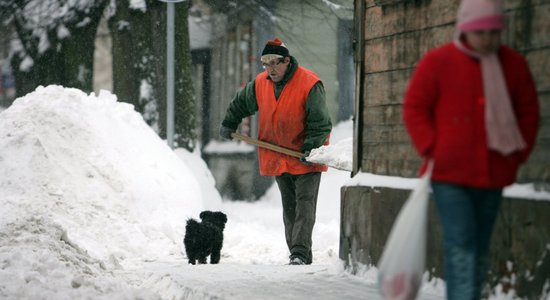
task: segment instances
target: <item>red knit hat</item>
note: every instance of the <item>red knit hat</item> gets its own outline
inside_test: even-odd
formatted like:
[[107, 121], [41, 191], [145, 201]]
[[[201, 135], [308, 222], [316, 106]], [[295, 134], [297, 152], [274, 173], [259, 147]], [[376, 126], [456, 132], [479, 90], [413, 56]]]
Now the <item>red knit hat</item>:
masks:
[[504, 29], [503, 0], [463, 0], [459, 8], [457, 18], [457, 27], [460, 32], [466, 32], [478, 30]]
[[272, 59], [290, 56], [289, 51], [285, 44], [284, 44], [280, 39], [276, 38], [272, 40], [268, 40], [262, 52], [261, 61], [266, 62], [271, 61]]

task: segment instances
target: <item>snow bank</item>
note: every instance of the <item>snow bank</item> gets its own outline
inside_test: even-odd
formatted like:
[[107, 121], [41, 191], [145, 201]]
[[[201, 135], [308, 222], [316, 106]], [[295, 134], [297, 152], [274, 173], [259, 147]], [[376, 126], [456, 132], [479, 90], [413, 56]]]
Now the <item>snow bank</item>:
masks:
[[[147, 261], [180, 253], [185, 221], [188, 217], [197, 215], [204, 207], [202, 192], [194, 172], [151, 130], [131, 105], [117, 102], [115, 96], [103, 90], [99, 96], [59, 86], [39, 87], [33, 92], [16, 100], [13, 105], [0, 113], [0, 208], [0, 299], [3, 294], [32, 298], [32, 290], [20, 289], [26, 282], [41, 285], [40, 291], [50, 291], [68, 298], [72, 289], [84, 290], [86, 286], [101, 295], [118, 284], [116, 280], [110, 279], [103, 286], [101, 278], [109, 275], [108, 271], [132, 261]], [[209, 196], [210, 205], [221, 202], [219, 194], [212, 192]], [[82, 293], [93, 298], [94, 292]], [[93, 283], [87, 282], [88, 277], [95, 278]]]
[[66, 230], [49, 218], [26, 216], [21, 216], [18, 222], [2, 225], [0, 233], [0, 299], [139, 299], [157, 299], [158, 297], [145, 289], [132, 287], [106, 270], [105, 264], [89, 256], [86, 252], [68, 239]]

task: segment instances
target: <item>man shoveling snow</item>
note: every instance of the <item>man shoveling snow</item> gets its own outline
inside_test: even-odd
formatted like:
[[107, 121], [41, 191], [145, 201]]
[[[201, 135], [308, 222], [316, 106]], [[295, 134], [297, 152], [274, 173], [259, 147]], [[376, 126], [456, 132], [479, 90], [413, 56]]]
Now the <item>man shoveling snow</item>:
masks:
[[[290, 55], [286, 46], [278, 38], [267, 42], [261, 54], [261, 60], [265, 70], [238, 92], [228, 108], [220, 130], [220, 137], [231, 140], [242, 119], [258, 112], [259, 118], [259, 139], [268, 143], [304, 153], [328, 143], [328, 139], [332, 126], [326, 102], [323, 84], [316, 74], [299, 65], [296, 59]], [[274, 176], [282, 196], [283, 213], [286, 241], [290, 254], [290, 264], [312, 264], [312, 232], [315, 221], [317, 200], [321, 176], [328, 169], [325, 165], [310, 163], [304, 157], [299, 160], [294, 157], [260, 147], [258, 151], [261, 176]]]

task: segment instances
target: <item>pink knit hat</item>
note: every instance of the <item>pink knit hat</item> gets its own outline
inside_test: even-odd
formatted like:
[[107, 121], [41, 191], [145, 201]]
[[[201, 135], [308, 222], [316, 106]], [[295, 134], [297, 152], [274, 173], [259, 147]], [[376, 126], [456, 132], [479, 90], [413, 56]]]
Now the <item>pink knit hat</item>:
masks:
[[457, 26], [460, 32], [466, 32], [478, 30], [504, 29], [503, 0], [462, 0], [461, 4], [458, 11], [457, 20]]

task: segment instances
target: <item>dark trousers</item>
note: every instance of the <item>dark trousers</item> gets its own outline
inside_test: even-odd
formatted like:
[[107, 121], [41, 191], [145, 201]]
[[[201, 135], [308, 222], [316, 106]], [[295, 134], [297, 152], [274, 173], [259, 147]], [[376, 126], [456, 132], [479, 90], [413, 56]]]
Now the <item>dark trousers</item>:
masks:
[[445, 277], [448, 300], [469, 300], [480, 299], [481, 290], [486, 276], [489, 261], [488, 254], [490, 239], [502, 196], [502, 189], [485, 189], [471, 188], [457, 185], [431, 182], [436, 206], [442, 226], [443, 232]]
[[321, 172], [314, 172], [300, 175], [294, 175], [285, 173], [275, 178], [282, 196], [283, 218], [285, 229], [285, 235], [287, 244], [290, 251], [291, 255], [298, 255], [305, 259], [307, 264], [311, 264], [312, 260], [312, 233], [316, 216], [316, 206], [321, 176]]

